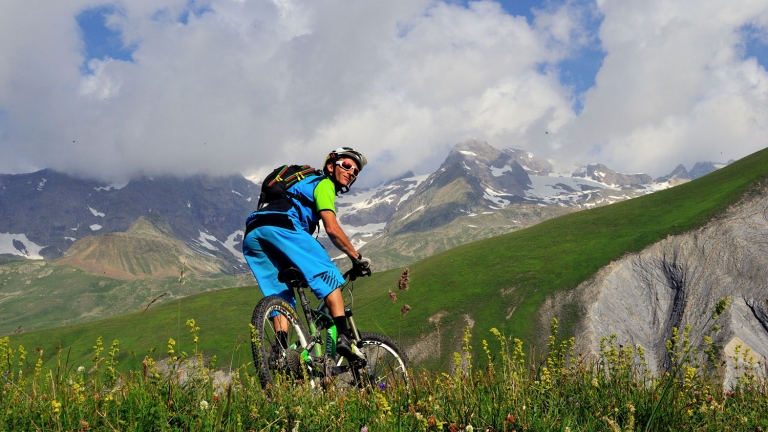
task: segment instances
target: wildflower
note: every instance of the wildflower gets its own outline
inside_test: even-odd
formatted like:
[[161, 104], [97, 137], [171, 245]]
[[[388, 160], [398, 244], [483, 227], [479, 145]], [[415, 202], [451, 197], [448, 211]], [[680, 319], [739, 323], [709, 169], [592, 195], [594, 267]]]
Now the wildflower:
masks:
[[408, 313], [411, 308], [409, 305], [404, 305], [401, 309], [401, 314], [404, 315]]
[[593, 378], [591, 382], [591, 385], [596, 388], [600, 387], [599, 386], [598, 382], [596, 378]]
[[389, 290], [388, 294], [393, 303], [397, 300], [397, 298], [396, 293], [395, 293], [391, 290]]
[[473, 432], [474, 430], [473, 426], [470, 424], [465, 427], [465, 431], [468, 432]]
[[409, 274], [409, 269], [405, 268], [399, 278], [398, 283], [398, 288], [401, 290], [407, 290], [409, 289], [408, 282], [410, 281]]
[[436, 427], [436, 419], [434, 415], [432, 415], [427, 419], [427, 423], [428, 427]]
[[209, 403], [205, 400], [201, 400], [199, 404], [200, 409], [203, 410], [207, 410], [209, 406]]
[[378, 386], [379, 390], [385, 390], [387, 386], [386, 382], [380, 382]]
[[52, 410], [54, 414], [58, 414], [60, 413], [60, 409], [62, 405], [61, 403], [56, 400], [52, 400], [51, 402]]
[[77, 368], [77, 372], [79, 373], [83, 373], [85, 370], [84, 366], [80, 366]]
[[508, 414], [506, 417], [506, 422], [510, 423], [514, 423], [515, 422], [515, 418], [512, 414]]
[[367, 426], [363, 426], [362, 428], [361, 426], [360, 432], [368, 432], [369, 430]]
[[81, 420], [80, 423], [80, 430], [83, 431], [89, 430], [89, 424], [87, 421], [83, 420]]

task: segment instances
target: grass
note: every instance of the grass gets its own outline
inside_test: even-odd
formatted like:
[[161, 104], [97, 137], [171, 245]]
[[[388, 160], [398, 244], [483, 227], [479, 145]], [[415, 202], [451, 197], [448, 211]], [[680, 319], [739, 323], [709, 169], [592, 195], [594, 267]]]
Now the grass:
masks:
[[471, 332], [466, 327], [460, 351], [453, 353], [455, 368], [452, 374], [422, 371], [414, 374], [408, 387], [392, 384], [361, 390], [339, 390], [332, 386], [321, 392], [301, 382], [282, 381], [266, 393], [246, 367], [236, 368], [228, 381], [216, 381], [213, 372], [216, 368], [195, 347], [198, 323], [188, 323], [183, 337], [194, 349], [185, 357], [170, 343], [161, 349], [169, 367], [161, 371], [152, 355], [146, 356], [139, 367], [118, 373], [116, 355], [124, 345], [96, 340], [88, 363], [75, 368], [59, 350], [52, 368], [45, 369], [39, 351], [10, 348], [8, 337], [0, 339], [1, 386], [0, 430], [188, 430], [329, 431], [587, 431], [684, 430], [719, 431], [768, 430], [768, 394], [764, 369], [745, 351], [728, 360], [739, 365], [739, 378], [733, 388], [722, 388], [721, 361], [696, 363], [688, 354], [693, 347], [687, 345], [688, 329], [668, 344], [674, 368], [661, 379], [650, 375], [645, 367], [642, 347], [618, 347], [611, 336], [603, 339], [600, 359], [589, 363], [573, 354], [574, 339], [557, 343], [557, 320], [553, 320], [547, 357], [528, 356], [520, 339], [507, 337], [495, 328], [486, 335], [496, 341], [499, 351], [491, 351], [487, 339], [479, 340], [481, 356], [475, 359]]
[[72, 266], [55, 262], [25, 260], [7, 262], [0, 265], [0, 335], [21, 331], [30, 331], [107, 318], [137, 310], [142, 310], [154, 299], [161, 296], [156, 303], [162, 303], [182, 296], [234, 286], [243, 285], [244, 276], [224, 274], [206, 277], [192, 275], [185, 277], [185, 283], [179, 292], [178, 277], [136, 279], [119, 279], [91, 273]]

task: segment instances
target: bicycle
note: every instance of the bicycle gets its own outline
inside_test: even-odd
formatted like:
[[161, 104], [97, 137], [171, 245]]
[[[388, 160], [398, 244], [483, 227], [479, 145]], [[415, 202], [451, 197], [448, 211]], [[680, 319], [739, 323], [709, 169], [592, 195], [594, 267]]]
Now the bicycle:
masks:
[[[335, 383], [340, 387], [381, 388], [399, 383], [407, 385], [410, 362], [394, 341], [382, 334], [358, 331], [351, 308], [345, 308], [345, 313], [352, 338], [357, 346], [364, 354], [364, 358], [349, 361], [336, 353], [337, 330], [324, 302], [316, 308], [312, 308], [304, 292], [308, 285], [301, 271], [295, 268], [289, 268], [279, 272], [278, 279], [297, 292], [305, 322], [290, 304], [278, 296], [264, 297], [255, 307], [252, 317], [252, 354], [262, 387], [266, 389], [281, 379], [301, 380], [308, 379], [313, 386]], [[290, 323], [285, 345], [277, 340], [274, 321], [280, 315]], [[344, 274], [345, 283], [340, 289], [347, 289], [349, 297], [353, 299], [353, 281], [360, 276], [370, 275], [370, 270], [365, 273], [352, 269]], [[327, 334], [322, 338], [322, 330]]]

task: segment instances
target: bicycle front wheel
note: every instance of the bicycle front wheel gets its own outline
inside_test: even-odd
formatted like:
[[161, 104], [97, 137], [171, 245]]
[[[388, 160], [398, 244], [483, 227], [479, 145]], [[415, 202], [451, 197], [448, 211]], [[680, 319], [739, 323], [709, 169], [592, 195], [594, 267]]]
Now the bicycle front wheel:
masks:
[[360, 332], [361, 339], [357, 344], [365, 354], [366, 364], [358, 368], [354, 363], [350, 366], [345, 358], [339, 358], [338, 366], [349, 366], [349, 371], [339, 376], [341, 386], [376, 387], [383, 389], [389, 386], [408, 385], [410, 364], [409, 359], [389, 337], [376, 333]]
[[[263, 388], [273, 385], [279, 377], [290, 378], [300, 378], [304, 375], [303, 364], [300, 354], [308, 344], [308, 334], [303, 323], [294, 309], [283, 299], [277, 296], [270, 296], [261, 300], [254, 310], [251, 322], [253, 328], [251, 337], [252, 351], [255, 366], [258, 372], [260, 381]], [[281, 329], [286, 332], [285, 337], [278, 341], [277, 331]]]

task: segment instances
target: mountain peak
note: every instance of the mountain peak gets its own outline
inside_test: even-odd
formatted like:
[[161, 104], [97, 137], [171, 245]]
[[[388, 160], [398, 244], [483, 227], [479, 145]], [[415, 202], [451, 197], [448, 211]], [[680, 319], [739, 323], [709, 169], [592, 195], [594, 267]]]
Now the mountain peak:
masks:
[[126, 232], [126, 234], [145, 237], [164, 237], [168, 236], [173, 237], [173, 233], [171, 228], [165, 220], [158, 214], [154, 213], [150, 213], [149, 216], [140, 216], [137, 220], [132, 223]]
[[172, 236], [163, 225], [163, 220], [157, 216], [151, 215], [147, 217], [142, 216], [132, 223], [126, 232], [116, 232], [93, 236], [88, 236], [75, 241], [59, 262], [72, 265], [92, 273], [102, 274], [108, 277], [130, 279], [136, 278], [177, 276], [182, 268], [199, 275], [217, 273], [221, 271], [220, 264], [211, 257], [202, 256], [192, 251], [181, 241]]
[[485, 161], [492, 161], [500, 157], [501, 151], [490, 145], [485, 141], [480, 141], [475, 139], [471, 139], [454, 145], [452, 149], [451, 155], [458, 153], [464, 156], [475, 157]]

